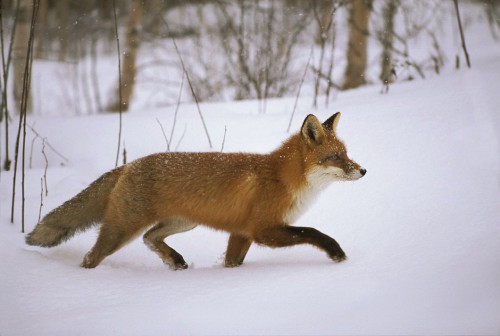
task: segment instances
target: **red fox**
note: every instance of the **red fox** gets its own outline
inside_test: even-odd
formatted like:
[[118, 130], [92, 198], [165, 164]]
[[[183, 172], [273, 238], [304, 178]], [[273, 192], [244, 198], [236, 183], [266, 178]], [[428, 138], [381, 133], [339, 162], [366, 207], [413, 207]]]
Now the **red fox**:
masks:
[[102, 223], [95, 246], [85, 255], [81, 267], [94, 268], [106, 257], [110, 255], [147, 229], [143, 237], [145, 244], [153, 251], [173, 270], [186, 269], [188, 266], [182, 256], [164, 242], [166, 237], [193, 229], [199, 224], [230, 233], [224, 264], [227, 268], [241, 265], [252, 243], [273, 247], [285, 247], [300, 244], [310, 244], [326, 252], [333, 261], [340, 262], [346, 259], [345, 253], [334, 239], [313, 228], [290, 226], [317, 195], [332, 181], [357, 180], [366, 174], [366, 170], [347, 157], [346, 146], [336, 137], [336, 129], [340, 116], [339, 111], [322, 124], [313, 114], [306, 117], [300, 131], [292, 136], [274, 151], [268, 154], [221, 153], [159, 153], [144, 157], [106, 173], [77, 195], [49, 213], [42, 220], [26, 238], [27, 244], [45, 247], [53, 247], [96, 224]]

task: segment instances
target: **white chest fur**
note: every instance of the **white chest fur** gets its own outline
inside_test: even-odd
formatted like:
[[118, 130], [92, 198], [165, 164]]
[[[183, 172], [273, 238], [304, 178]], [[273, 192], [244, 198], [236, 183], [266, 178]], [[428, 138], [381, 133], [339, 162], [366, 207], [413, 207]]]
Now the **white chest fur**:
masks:
[[284, 222], [288, 224], [293, 224], [308, 208], [316, 198], [329, 184], [335, 180], [331, 175], [327, 173], [322, 169], [318, 168], [310, 171], [307, 177], [307, 183], [305, 187], [295, 193], [293, 202], [289, 210], [284, 214]]

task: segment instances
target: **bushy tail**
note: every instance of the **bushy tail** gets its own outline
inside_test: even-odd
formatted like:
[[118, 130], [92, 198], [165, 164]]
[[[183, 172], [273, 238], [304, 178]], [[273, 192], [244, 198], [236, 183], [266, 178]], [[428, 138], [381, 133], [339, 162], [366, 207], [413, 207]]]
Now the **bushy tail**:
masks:
[[119, 177], [123, 167], [119, 167], [101, 176], [88, 187], [82, 191], [77, 195], [46, 215], [33, 231], [26, 236], [26, 243], [30, 245], [35, 245], [45, 247], [51, 247], [56, 246], [69, 239], [78, 232], [84, 231], [102, 220], [108, 201], [110, 193], [114, 187]]

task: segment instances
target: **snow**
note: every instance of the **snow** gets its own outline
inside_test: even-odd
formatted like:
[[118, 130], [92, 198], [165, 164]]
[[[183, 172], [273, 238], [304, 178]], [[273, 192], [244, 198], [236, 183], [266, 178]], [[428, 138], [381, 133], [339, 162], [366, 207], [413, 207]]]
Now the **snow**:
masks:
[[[55, 248], [45, 249], [25, 245], [20, 229], [20, 200], [14, 226], [9, 223], [12, 173], [2, 171], [0, 185], [0, 335], [101, 335], [214, 334], [413, 335], [491, 335], [500, 334], [500, 123], [498, 85], [500, 70], [500, 45], [471, 39], [472, 69], [449, 70], [431, 79], [391, 85], [389, 94], [380, 95], [380, 87], [371, 86], [338, 94], [329, 108], [310, 109], [311, 97], [301, 97], [292, 128], [297, 131], [306, 115], [313, 111], [322, 121], [338, 110], [343, 113], [337, 131], [346, 144], [350, 156], [369, 171], [359, 182], [333, 183], [295, 224], [314, 227], [334, 237], [348, 254], [348, 261], [335, 265], [321, 252], [309, 246], [277, 249], [252, 246], [242, 267], [231, 269], [221, 267], [228, 234], [201, 228], [169, 238], [170, 244], [182, 254], [190, 266], [189, 270], [172, 272], [138, 239], [111, 256], [93, 271], [77, 266], [95, 241], [97, 230], [90, 230]], [[27, 121], [59, 151], [69, 158], [66, 162], [46, 147], [49, 163], [47, 175], [49, 195], [43, 199], [42, 215], [61, 204], [115, 165], [118, 115], [63, 116], [34, 116]], [[215, 150], [220, 150], [226, 127], [224, 151], [269, 152], [290, 135], [285, 132], [295, 98], [269, 100], [266, 114], [258, 114], [258, 101], [210, 103], [201, 105]], [[166, 145], [157, 120], [170, 132], [175, 106], [132, 111], [123, 116], [123, 134], [128, 160], [165, 150]], [[182, 151], [210, 151], [195, 105], [182, 104], [173, 141], [177, 144], [186, 130], [178, 149]], [[32, 169], [27, 171], [26, 210], [27, 232], [32, 230], [37, 222], [40, 204], [40, 183], [45, 166], [40, 139], [34, 142]], [[33, 134], [28, 134], [28, 153]]]

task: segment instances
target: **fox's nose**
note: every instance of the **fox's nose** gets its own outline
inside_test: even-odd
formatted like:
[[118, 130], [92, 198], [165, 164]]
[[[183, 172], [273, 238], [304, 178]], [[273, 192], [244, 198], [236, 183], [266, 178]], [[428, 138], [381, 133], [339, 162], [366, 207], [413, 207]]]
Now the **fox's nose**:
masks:
[[367, 172], [367, 170], [363, 168], [361, 170], [360, 168], [360, 173], [363, 177]]

